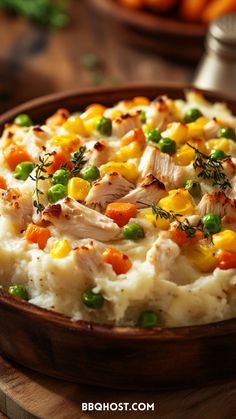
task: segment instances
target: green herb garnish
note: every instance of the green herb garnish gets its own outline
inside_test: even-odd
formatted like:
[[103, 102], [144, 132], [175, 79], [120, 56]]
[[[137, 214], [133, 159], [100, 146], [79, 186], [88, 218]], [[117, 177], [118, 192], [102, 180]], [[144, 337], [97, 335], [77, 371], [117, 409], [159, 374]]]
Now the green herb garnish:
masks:
[[48, 174], [46, 169], [52, 164], [52, 160], [51, 162], [49, 158], [55, 154], [55, 152], [49, 152], [42, 155], [44, 156], [39, 156], [39, 161], [35, 168], [35, 174], [33, 175], [30, 174], [29, 176], [32, 180], [36, 182], [35, 193], [35, 199], [33, 203], [34, 207], [37, 209], [37, 213], [38, 213], [42, 212], [45, 208], [45, 207], [40, 201], [40, 196], [45, 194], [44, 193], [44, 192], [39, 189], [39, 181], [48, 179], [52, 177], [52, 174]]

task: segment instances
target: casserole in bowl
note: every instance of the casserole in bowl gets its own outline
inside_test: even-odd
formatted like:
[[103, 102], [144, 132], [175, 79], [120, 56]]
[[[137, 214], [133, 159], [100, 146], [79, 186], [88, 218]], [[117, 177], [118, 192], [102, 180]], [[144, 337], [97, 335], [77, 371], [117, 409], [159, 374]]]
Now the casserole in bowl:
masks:
[[[153, 301], [149, 307], [143, 307], [138, 305], [138, 312], [132, 309], [130, 314], [125, 318], [103, 318], [93, 314], [96, 307], [91, 307], [91, 294], [83, 297], [81, 300], [84, 304], [89, 301], [90, 307], [87, 303], [87, 308], [85, 312], [88, 317], [81, 315], [83, 320], [78, 321], [73, 321], [57, 314], [37, 308], [29, 304], [14, 299], [2, 291], [0, 310], [4, 310], [6, 319], [1, 326], [1, 348], [2, 352], [14, 359], [28, 366], [47, 373], [65, 378], [106, 385], [120, 386], [124, 385], [128, 388], [133, 388], [152, 387], [155, 383], [164, 386], [177, 384], [181, 382], [186, 383], [194, 375], [196, 382], [205, 377], [215, 378], [217, 374], [213, 367], [219, 364], [219, 349], [222, 348], [222, 342], [217, 335], [222, 333], [225, 337], [225, 351], [230, 351], [231, 347], [229, 342], [233, 339], [233, 330], [234, 320], [226, 320], [223, 322], [203, 326], [172, 328], [162, 328], [162, 326], [179, 326], [183, 324], [189, 324], [205, 323], [208, 321], [215, 321], [221, 318], [233, 317], [233, 313], [224, 315], [221, 317], [214, 317], [200, 319], [193, 321], [186, 318], [185, 323], [177, 322], [173, 322], [173, 313], [170, 320], [165, 314], [165, 310], [162, 309], [154, 313]], [[149, 86], [145, 86], [141, 88], [125, 88], [97, 91], [90, 93], [57, 97], [50, 99], [41, 99], [32, 104], [16, 110], [2, 117], [2, 121], [11, 120], [18, 114], [23, 112], [28, 114], [35, 121], [41, 121], [60, 107], [69, 108], [70, 112], [84, 109], [89, 104], [98, 102], [106, 105], [110, 105], [125, 98], [127, 100], [137, 96], [136, 102], [139, 101], [138, 108], [141, 106], [140, 101], [145, 102], [143, 95], [153, 99], [158, 96], [165, 94], [174, 99], [183, 97], [183, 91], [177, 88], [172, 88]], [[142, 187], [145, 191], [144, 197], [132, 202], [137, 208], [138, 213], [130, 219], [132, 223], [126, 222], [124, 227], [120, 223], [114, 216], [114, 207], [112, 213], [107, 212], [107, 216], [119, 225], [123, 235], [126, 225], [137, 225], [141, 228], [145, 236], [149, 236], [149, 229], [151, 225], [150, 218], [146, 217], [146, 211], [155, 202], [159, 201], [154, 210], [160, 210], [160, 208], [173, 216], [173, 214], [160, 200], [168, 198], [167, 204], [173, 194], [173, 190], [179, 195], [180, 192], [184, 194], [184, 199], [188, 198], [188, 205], [193, 206], [195, 198], [189, 196], [190, 193], [186, 186], [180, 185], [168, 185], [170, 172], [165, 175], [162, 169], [158, 180], [153, 173], [154, 178], [151, 183], [159, 181], [157, 190], [165, 194], [149, 202], [149, 195], [146, 194], [147, 186]], [[163, 113], [163, 109], [174, 104], [166, 101], [163, 97], [151, 103], [146, 103], [147, 108], [133, 109], [133, 111], [138, 112], [138, 126], [132, 126], [133, 134], [137, 135], [141, 130], [145, 132], [145, 142], [148, 135], [157, 135], [157, 131], [152, 131], [143, 125], [148, 123], [149, 109], [157, 108], [160, 114], [160, 104]], [[144, 149], [157, 153], [159, 153], [170, 161], [178, 156], [174, 157], [175, 152], [168, 153], [165, 148], [161, 149], [161, 145], [166, 145], [167, 141], [155, 142], [152, 137], [151, 142], [142, 146], [141, 155], [137, 156], [131, 156], [133, 160], [128, 162], [134, 164], [138, 162], [134, 160], [142, 158], [144, 154]], [[206, 234], [205, 223], [194, 225], [186, 223], [186, 219], [179, 208], [181, 218], [168, 220], [182, 228], [176, 230], [186, 233], [185, 225], [190, 226], [191, 232], [201, 234], [200, 240], [210, 240], [201, 236]], [[174, 119], [166, 121], [168, 126], [159, 126], [159, 130], [163, 139], [169, 138], [174, 135], [168, 131], [175, 124], [182, 129], [186, 124], [188, 129], [195, 127], [189, 125], [195, 121], [187, 121], [188, 116], [185, 116], [186, 120], [185, 125], [179, 115], [179, 122], [176, 121], [176, 114]], [[125, 152], [127, 148], [133, 141], [127, 138], [127, 132], [123, 132], [119, 136], [119, 142], [122, 135], [123, 147], [112, 150], [116, 155], [116, 163], [119, 162], [120, 154], [126, 146]], [[49, 211], [46, 203], [45, 208], [42, 209], [42, 214], [48, 214], [41, 224], [41, 228], [50, 229], [50, 224], [53, 224], [52, 220], [48, 218]], [[107, 206], [119, 202], [130, 203], [130, 194], [129, 199], [122, 202], [122, 196], [112, 200], [112, 202], [105, 202], [105, 208], [99, 208], [99, 212], [103, 214], [107, 210]], [[91, 242], [89, 245], [79, 244], [73, 248], [73, 252], [80, 256], [81, 249], [86, 252], [90, 251]], [[227, 356], [223, 366], [218, 367], [218, 374], [220, 369], [221, 374], [227, 376], [229, 372], [229, 356]], [[120, 277], [127, 272], [115, 272], [119, 278], [112, 278], [113, 283], [117, 286], [126, 277]], [[115, 159], [108, 161], [99, 166], [99, 170], [103, 173], [102, 177], [114, 175], [114, 170], [103, 174], [104, 166]], [[50, 237], [47, 244], [46, 250], [52, 258], [52, 252], [55, 244]], [[30, 301], [36, 304], [43, 305], [33, 299], [35, 290], [32, 291], [31, 287], [27, 284], [27, 290], [30, 295]], [[119, 134], [124, 120], [126, 123], [132, 113], [132, 109], [125, 118], [117, 117], [116, 122], [120, 119], [122, 123], [119, 123]], [[105, 264], [109, 266], [109, 273], [112, 277], [112, 273], [111, 269], [116, 270], [110, 259], [105, 259]], [[49, 202], [50, 208], [55, 212], [55, 205], [63, 205], [61, 200], [54, 202]], [[185, 249], [192, 248], [196, 245], [192, 240], [186, 242]], [[89, 190], [89, 194], [94, 186], [98, 187], [100, 180], [94, 180]], [[206, 93], [206, 97], [213, 101], [222, 99]], [[76, 178], [85, 180], [83, 175], [78, 177], [75, 171], [69, 180]], [[127, 191], [127, 194], [133, 193], [138, 186], [135, 181], [135, 185]], [[57, 307], [55, 309], [73, 317], [76, 320], [76, 316], [72, 316], [72, 312], [66, 312]], [[135, 326], [150, 327], [150, 321], [152, 326], [156, 327], [152, 330], [147, 330]], [[24, 235], [23, 242], [25, 239], [25, 226], [20, 226], [21, 230], [19, 233]], [[112, 110], [105, 109], [105, 118], [110, 119], [111, 115], [108, 113]], [[68, 284], [71, 274], [69, 270], [67, 279], [65, 268], [64, 277]], [[109, 134], [103, 131], [103, 135], [107, 137], [107, 141], [116, 141], [110, 138]], [[138, 248], [137, 236], [131, 247]], [[109, 295], [105, 304], [112, 305], [111, 297]], [[135, 263], [127, 248], [131, 265]], [[218, 106], [213, 112], [223, 112], [222, 108]], [[140, 127], [140, 115], [144, 120], [145, 112], [147, 121], [143, 121]], [[121, 175], [127, 182], [132, 183], [132, 179], [126, 179], [127, 175]], [[82, 259], [79, 264], [80, 268], [84, 261], [85, 256], [82, 252]], [[178, 150], [186, 144], [182, 144], [182, 139], [177, 146]], [[42, 201], [38, 202], [36, 207], [36, 216], [38, 215], [39, 205]], [[229, 107], [234, 111], [233, 102], [229, 100]], [[217, 238], [214, 234], [219, 234], [219, 231], [214, 231], [213, 238], [213, 243]], [[17, 272], [12, 282], [16, 284], [16, 277], [21, 278]], [[120, 106], [131, 106], [133, 104], [127, 103], [120, 103]], [[178, 143], [178, 139], [176, 138], [167, 144]], [[127, 237], [123, 238], [128, 242], [135, 237]], [[180, 372], [185, 364], [185, 376]], [[100, 325], [87, 322], [89, 321], [99, 321]], [[97, 255], [93, 255], [89, 264], [90, 268], [95, 256]], [[48, 198], [50, 199], [49, 189], [52, 187], [50, 183], [47, 193]], [[134, 175], [134, 171], [130, 170], [127, 176]], [[147, 268], [142, 275], [146, 275], [148, 280], [148, 272]], [[187, 144], [194, 146], [193, 152], [196, 147], [191, 143], [192, 137]], [[182, 348], [183, 355], [180, 360], [179, 354]], [[133, 266], [129, 266], [127, 273], [128, 279], [128, 270], [132, 271]], [[38, 247], [39, 243], [35, 242], [32, 246]], [[35, 175], [32, 175], [32, 182], [35, 182]], [[70, 199], [74, 199], [72, 191], [70, 194]], [[216, 299], [220, 296], [222, 299], [222, 295], [213, 295]], [[229, 114], [227, 124], [231, 124]], [[88, 212], [91, 206], [87, 201]], [[212, 121], [203, 121], [204, 125]], [[111, 324], [106, 326], [102, 324], [106, 322]], [[107, 250], [102, 248], [102, 255]], [[150, 175], [152, 173], [145, 173], [145, 177]], [[100, 194], [99, 204], [101, 201], [101, 196], [104, 192]], [[141, 288], [145, 288], [145, 284], [141, 284]], [[144, 360], [140, 368], [140, 360]], [[173, 265], [177, 262], [173, 259], [172, 263]], [[14, 336], [14, 346], [11, 340]], [[88, 238], [96, 241], [95, 237]], [[97, 295], [99, 290], [95, 290], [96, 297]], [[180, 247], [178, 241], [175, 246]], [[169, 248], [162, 253], [169, 252]], [[16, 266], [20, 267], [20, 260]], [[36, 257], [42, 258], [39, 253]], [[16, 171], [15, 176], [20, 177]], [[140, 241], [146, 239], [139, 237]], [[122, 306], [120, 299], [118, 305]], [[140, 143], [142, 143], [144, 137], [142, 137]], [[108, 180], [112, 184], [112, 178]], [[20, 217], [16, 217], [19, 223]], [[119, 294], [115, 298], [119, 300]], [[198, 117], [203, 118], [207, 116], [198, 116]], [[168, 136], [164, 135], [167, 130]], [[67, 167], [68, 171], [73, 169]], [[185, 183], [182, 178], [180, 182]], [[205, 191], [204, 195], [207, 193], [213, 193]], [[189, 216], [194, 214], [190, 214], [184, 213]], [[111, 109], [113, 110], [119, 111], [119, 109]], [[189, 110], [185, 109], [185, 114]], [[211, 141], [211, 145], [216, 144]], [[180, 162], [176, 162], [178, 167]], [[182, 167], [187, 167], [184, 163]], [[201, 185], [203, 189], [204, 181]], [[140, 272], [142, 268], [137, 268]], [[141, 298], [136, 298], [137, 302]], [[22, 314], [17, 316], [17, 312]], [[153, 313], [155, 314], [153, 323]], [[30, 340], [26, 345], [27, 339]], [[65, 135], [64, 132], [59, 135]], [[218, 142], [223, 139], [217, 139]], [[227, 162], [226, 156], [224, 162]], [[4, 259], [1, 264], [4, 265]], [[83, 289], [86, 283], [84, 281]], [[150, 311], [152, 311], [150, 320]], [[122, 364], [125, 364], [122, 370]], [[60, 170], [65, 169], [63, 166]], [[214, 351], [211, 349], [215, 346]], [[68, 183], [68, 191], [70, 187]], [[34, 225], [38, 223], [34, 221]], [[166, 235], [166, 231], [162, 234]], [[164, 264], [168, 264], [167, 260]], [[180, 286], [184, 286], [183, 282]], [[101, 374], [97, 373], [101, 370]], [[49, 141], [52, 141], [51, 136]], [[49, 150], [44, 150], [45, 153]], [[120, 163], [124, 164], [123, 160]], [[148, 213], [148, 216], [153, 215]], [[65, 266], [64, 261], [62, 266]], [[104, 313], [109, 313], [109, 310]], [[81, 116], [83, 120], [83, 113]], [[95, 127], [98, 129], [99, 125]], [[59, 134], [57, 131], [57, 138]], [[80, 200], [79, 197], [76, 202]], [[144, 317], [141, 315], [145, 313]], [[192, 364], [192, 371], [190, 368]]]

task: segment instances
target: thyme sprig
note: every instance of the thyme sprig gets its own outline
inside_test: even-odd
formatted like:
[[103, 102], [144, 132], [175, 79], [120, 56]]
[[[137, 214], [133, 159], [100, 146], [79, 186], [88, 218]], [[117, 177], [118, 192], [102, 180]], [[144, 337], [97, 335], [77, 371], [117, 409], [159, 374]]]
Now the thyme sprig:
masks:
[[44, 193], [39, 187], [39, 181], [48, 179], [52, 177], [52, 174], [48, 174], [47, 172], [47, 168], [52, 164], [52, 160], [50, 160], [51, 156], [55, 154], [55, 152], [49, 152], [39, 156], [39, 161], [36, 165], [34, 175], [29, 175], [32, 180], [36, 182], [35, 191], [35, 198], [33, 202], [34, 207], [36, 208], [37, 212], [38, 213], [42, 212], [45, 208], [45, 207], [40, 201], [40, 196], [44, 195]]
[[78, 176], [78, 175], [83, 167], [86, 163], [87, 161], [85, 158], [86, 147], [85, 146], [81, 146], [79, 149], [79, 151], [74, 153], [71, 159], [71, 163], [72, 162], [74, 166], [72, 170], [71, 171], [71, 175], [74, 176]]
[[176, 226], [178, 230], [184, 231], [187, 237], [190, 238], [194, 237], [196, 232], [200, 228], [191, 225], [188, 219], [184, 218], [184, 221], [180, 220], [180, 217], [184, 217], [181, 214], [175, 213], [173, 210], [167, 211], [153, 203], [150, 206], [154, 215], [156, 215], [156, 218], [161, 217], [159, 218], [167, 219], [173, 221], [174, 221], [178, 224]]
[[205, 179], [211, 180], [213, 186], [217, 186], [223, 190], [226, 190], [228, 187], [231, 188], [231, 184], [224, 171], [223, 165], [220, 160], [214, 160], [209, 156], [203, 153], [198, 149], [191, 145], [192, 144], [187, 143], [188, 146], [192, 148], [195, 152], [195, 159], [193, 164], [194, 170], [199, 169], [198, 177]]

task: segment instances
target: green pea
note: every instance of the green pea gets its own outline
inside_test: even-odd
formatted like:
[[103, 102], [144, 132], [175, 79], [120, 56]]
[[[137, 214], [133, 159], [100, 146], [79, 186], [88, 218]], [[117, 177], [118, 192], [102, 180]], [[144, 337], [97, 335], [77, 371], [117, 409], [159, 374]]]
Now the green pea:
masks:
[[15, 178], [22, 180], [26, 180], [30, 174], [33, 170], [35, 166], [32, 162], [31, 162], [25, 161], [27, 162], [22, 162], [17, 165], [15, 169], [15, 173], [14, 174]]
[[102, 307], [104, 303], [104, 299], [102, 295], [99, 293], [97, 293], [93, 292], [93, 290], [89, 288], [84, 291], [81, 298], [83, 303], [89, 308], [96, 309], [98, 309]]
[[185, 185], [185, 189], [195, 198], [199, 197], [201, 194], [201, 187], [200, 183], [190, 179], [186, 181]]
[[147, 130], [145, 134], [146, 138], [148, 142], [158, 143], [160, 141], [161, 137], [160, 131], [158, 129], [154, 128], [151, 128]]
[[68, 170], [64, 169], [58, 169], [53, 175], [52, 180], [52, 184], [55, 185], [59, 184], [64, 185], [66, 186], [68, 182], [70, 174]]
[[143, 109], [140, 113], [140, 121], [143, 123], [147, 122], [146, 121], [146, 113]]
[[136, 240], [141, 239], [145, 237], [145, 234], [143, 229], [139, 224], [135, 223], [130, 223], [123, 227], [123, 234], [125, 239]]
[[214, 161], [221, 160], [225, 158], [226, 156], [226, 154], [224, 153], [225, 152], [219, 149], [214, 149], [216, 150], [213, 150], [210, 156], [210, 159]]
[[158, 144], [158, 146], [161, 151], [161, 152], [166, 153], [170, 155], [174, 154], [176, 151], [176, 142], [169, 138], [161, 138], [161, 139]]
[[10, 294], [16, 297], [24, 300], [28, 300], [29, 298], [28, 293], [24, 285], [20, 284], [15, 285], [11, 286], [10, 286], [8, 290], [9, 294]]
[[48, 194], [47, 194], [49, 202], [53, 204], [55, 203], [59, 200], [65, 197], [67, 193], [67, 187], [61, 184], [57, 184], [48, 189]]
[[103, 117], [97, 121], [96, 126], [97, 131], [102, 135], [106, 136], [110, 136], [112, 133], [112, 123], [111, 119], [104, 117]]
[[202, 223], [204, 231], [206, 235], [209, 235], [217, 233], [221, 230], [222, 222], [221, 224], [221, 219], [219, 215], [214, 213], [207, 213], [202, 219]]
[[140, 327], [147, 328], [152, 328], [158, 326], [160, 323], [159, 315], [154, 311], [152, 310], [146, 310], [141, 313], [138, 319], [138, 324]]
[[100, 174], [99, 169], [95, 166], [90, 165], [83, 169], [83, 171], [81, 173], [81, 177], [85, 180], [89, 181], [90, 182], [97, 180], [99, 177], [100, 179]]
[[22, 127], [29, 127], [33, 125], [33, 123], [30, 117], [26, 114], [22, 113], [22, 114], [17, 115], [14, 120], [14, 123]]
[[236, 141], [236, 133], [234, 129], [232, 128], [222, 128], [218, 130], [217, 135], [218, 138], [226, 138], [230, 139], [234, 141]]
[[192, 108], [190, 109], [186, 112], [184, 116], [184, 120], [186, 123], [190, 123], [195, 121], [202, 116], [202, 112], [198, 109], [196, 108]]

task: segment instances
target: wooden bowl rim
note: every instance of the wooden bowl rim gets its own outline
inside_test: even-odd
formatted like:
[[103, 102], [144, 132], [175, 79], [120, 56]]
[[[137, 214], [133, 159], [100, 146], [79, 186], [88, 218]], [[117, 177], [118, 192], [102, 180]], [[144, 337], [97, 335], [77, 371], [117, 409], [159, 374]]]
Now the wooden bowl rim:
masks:
[[[44, 321], [44, 323], [52, 323], [61, 328], [80, 334], [90, 335], [102, 337], [107, 339], [130, 340], [136, 340], [140, 341], [147, 340], [163, 341], [192, 339], [214, 337], [234, 334], [236, 331], [236, 318], [216, 322], [208, 324], [192, 326], [187, 326], [172, 328], [163, 328], [145, 329], [137, 327], [120, 327], [94, 323], [80, 320], [74, 321], [70, 318], [62, 314], [42, 308], [16, 298], [10, 295], [2, 289], [0, 289], [0, 304], [2, 304], [9, 310], [16, 312], [18, 315], [22, 312], [29, 317]], [[112, 87], [94, 88], [80, 89], [52, 94], [33, 99], [19, 105], [4, 113], [0, 117], [0, 126], [15, 117], [18, 113], [25, 112], [29, 112], [34, 109], [43, 109], [45, 105], [60, 100], [68, 100], [71, 98], [81, 97], [92, 98], [96, 94], [108, 95], [114, 93], [120, 93], [125, 100], [125, 93], [137, 95], [137, 90], [143, 90], [146, 88], [150, 90], [163, 90], [163, 93], [169, 90], [180, 94], [187, 89], [193, 89], [202, 93], [211, 100], [217, 100], [232, 103], [236, 108], [236, 99], [225, 95], [220, 92], [206, 90], [196, 88], [192, 85], [180, 83], [130, 83]]]
[[158, 33], [175, 35], [182, 36], [190, 36], [198, 38], [202, 38], [206, 35], [207, 29], [205, 25], [196, 23], [186, 22], [172, 18], [160, 15], [145, 11], [139, 10], [130, 9], [123, 6], [110, 0], [91, 0], [95, 7], [105, 13], [111, 16], [122, 23], [128, 24], [141, 29], [148, 32]]

